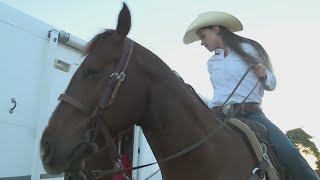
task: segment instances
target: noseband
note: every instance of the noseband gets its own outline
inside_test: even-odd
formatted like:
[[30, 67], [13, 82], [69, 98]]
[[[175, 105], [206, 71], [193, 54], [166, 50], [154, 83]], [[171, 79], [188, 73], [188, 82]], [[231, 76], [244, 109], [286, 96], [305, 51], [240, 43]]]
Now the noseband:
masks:
[[[97, 151], [98, 147], [95, 142], [96, 135], [97, 121], [101, 118], [103, 113], [106, 108], [113, 104], [118, 91], [121, 84], [124, 80], [126, 76], [125, 72], [129, 63], [130, 58], [132, 54], [134, 42], [127, 38], [127, 41], [125, 41], [125, 46], [120, 60], [115, 72], [111, 74], [110, 78], [111, 78], [106, 87], [104, 93], [95, 109], [91, 115], [87, 130], [84, 135], [83, 141], [79, 145], [84, 143], [90, 145], [93, 151]], [[106, 142], [106, 145], [110, 153], [110, 158], [114, 163], [116, 168], [122, 168], [120, 157], [118, 153], [117, 148], [112, 139], [109, 129], [105, 126], [98, 126], [100, 127]], [[87, 108], [77, 100], [70, 96], [66, 94], [61, 94], [58, 99], [65, 102], [70, 104], [79, 110], [83, 113], [89, 116], [91, 111]]]

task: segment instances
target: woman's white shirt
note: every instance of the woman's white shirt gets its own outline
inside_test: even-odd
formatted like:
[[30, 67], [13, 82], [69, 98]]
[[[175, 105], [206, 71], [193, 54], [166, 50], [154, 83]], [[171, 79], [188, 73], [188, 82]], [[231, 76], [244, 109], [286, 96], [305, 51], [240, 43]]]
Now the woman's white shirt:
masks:
[[[234, 50], [228, 48], [228, 55], [224, 57], [224, 49], [216, 49], [215, 54], [208, 60], [207, 65], [208, 71], [210, 75], [210, 80], [212, 84], [214, 92], [213, 98], [208, 103], [209, 108], [212, 108], [216, 106], [220, 106], [224, 103], [238, 83], [250, 66], [245, 62], [241, 56], [237, 54]], [[275, 76], [273, 72], [269, 69], [267, 69], [267, 77], [265, 81], [259, 83], [252, 93], [246, 101], [247, 102], [255, 102], [261, 104], [263, 95], [264, 95], [264, 90], [271, 91], [275, 89], [277, 81]], [[241, 103], [248, 95], [254, 87], [258, 80], [252, 70], [251, 70], [246, 76], [230, 99], [228, 100], [233, 102]], [[258, 56], [257, 51], [249, 44], [242, 44], [242, 48], [247, 52], [256, 57]]]

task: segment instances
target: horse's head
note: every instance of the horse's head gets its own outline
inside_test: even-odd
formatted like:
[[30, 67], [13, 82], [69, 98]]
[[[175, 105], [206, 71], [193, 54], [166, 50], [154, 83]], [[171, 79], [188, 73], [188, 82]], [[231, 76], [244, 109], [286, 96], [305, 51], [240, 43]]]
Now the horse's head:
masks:
[[[85, 159], [92, 153], [92, 142], [100, 127], [107, 127], [112, 135], [132, 125], [140, 119], [145, 101], [145, 83], [143, 74], [138, 70], [138, 63], [135, 58], [137, 57], [132, 47], [134, 42], [126, 38], [131, 26], [131, 20], [130, 13], [125, 3], [119, 15], [117, 29], [115, 30], [108, 30], [99, 34], [89, 42], [87, 49], [85, 59], [72, 78], [64, 94], [60, 96], [60, 102], [50, 119], [41, 139], [41, 156], [44, 167], [48, 173], [57, 174], [64, 172], [77, 173], [83, 168]], [[126, 74], [120, 73], [125, 71]], [[121, 84], [120, 89], [118, 85]]]

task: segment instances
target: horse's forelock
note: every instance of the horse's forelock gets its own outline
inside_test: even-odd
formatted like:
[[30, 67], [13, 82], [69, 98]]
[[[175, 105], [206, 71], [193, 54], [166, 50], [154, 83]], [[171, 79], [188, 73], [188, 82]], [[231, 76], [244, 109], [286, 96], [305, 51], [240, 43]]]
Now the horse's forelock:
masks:
[[106, 29], [106, 30], [98, 34], [88, 42], [85, 48], [84, 52], [84, 56], [87, 55], [91, 52], [98, 46], [102, 43], [103, 43], [106, 38], [107, 37], [112, 35], [115, 31], [115, 30], [110, 29]]

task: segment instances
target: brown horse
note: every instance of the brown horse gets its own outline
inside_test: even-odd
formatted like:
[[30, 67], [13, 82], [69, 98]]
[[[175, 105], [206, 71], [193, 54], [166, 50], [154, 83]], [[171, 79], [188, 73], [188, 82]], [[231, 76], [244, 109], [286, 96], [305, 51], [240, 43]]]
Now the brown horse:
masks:
[[[135, 42], [131, 47], [133, 41], [126, 37], [131, 27], [131, 15], [125, 4], [120, 13], [116, 30], [109, 30], [99, 34], [89, 43], [87, 50], [87, 56], [71, 80], [69, 85], [61, 99], [61, 101], [52, 115], [41, 139], [41, 156], [44, 167], [47, 172], [53, 174], [58, 174], [62, 172], [76, 174], [84, 168], [85, 159], [89, 157], [92, 152], [92, 144], [105, 128], [112, 136], [123, 130], [136, 124], [141, 127], [157, 160], [163, 159], [184, 149], [201, 140], [220, 125], [221, 121], [215, 118], [212, 113], [183, 83], [161, 59], [144, 47]], [[196, 180], [200, 179], [247, 180], [250, 176], [252, 171], [257, 165], [257, 161], [244, 140], [233, 130], [224, 126], [208, 141], [197, 148], [181, 156], [159, 164], [161, 171], [164, 180]], [[128, 60], [123, 64], [123, 58]], [[106, 138], [106, 133], [102, 133]]]

